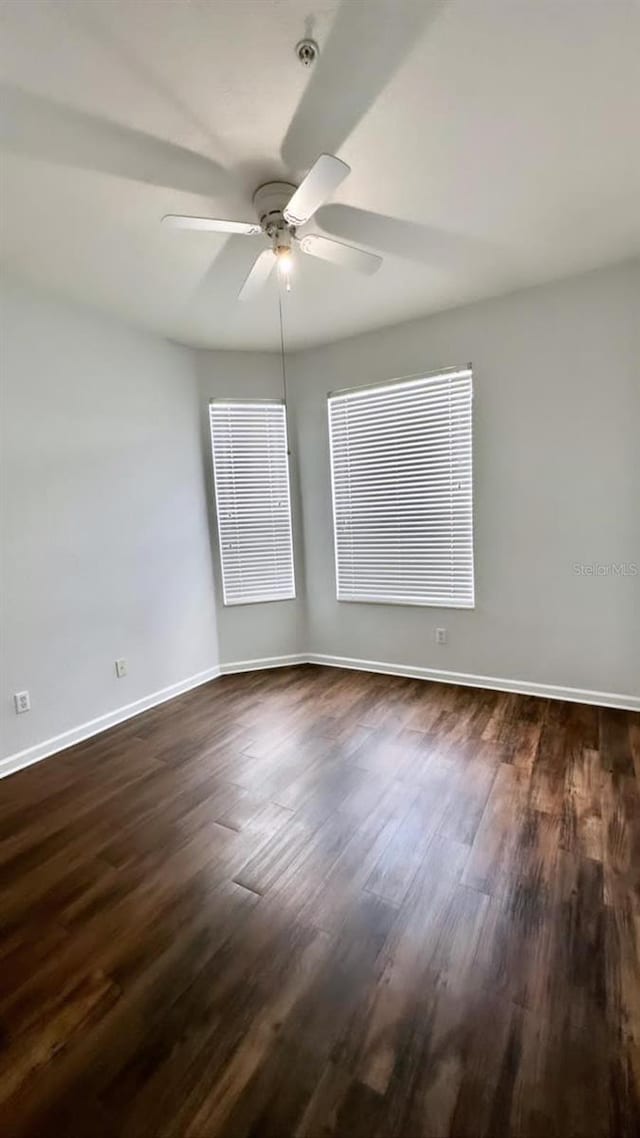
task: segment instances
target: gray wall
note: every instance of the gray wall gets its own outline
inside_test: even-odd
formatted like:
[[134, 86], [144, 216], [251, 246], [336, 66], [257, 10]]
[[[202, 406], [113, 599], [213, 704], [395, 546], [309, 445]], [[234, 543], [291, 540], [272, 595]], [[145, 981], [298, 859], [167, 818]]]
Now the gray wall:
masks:
[[[12, 754], [218, 665], [223, 663], [310, 652], [628, 695], [640, 695], [640, 577], [576, 575], [575, 563], [640, 563], [640, 264], [635, 262], [300, 353], [289, 359], [290, 422], [297, 600], [227, 608], [215, 602], [214, 573], [218, 573], [207, 418], [209, 397], [281, 396], [280, 358], [273, 354], [187, 351], [94, 314], [12, 286], [2, 303], [2, 584], [1, 755]], [[477, 606], [474, 611], [336, 603], [326, 416], [327, 390], [469, 362], [474, 366], [475, 531]], [[32, 712], [15, 716], [11, 693], [25, 688], [31, 690]], [[113, 661], [121, 655], [129, 660], [129, 676], [118, 681]], [[435, 645], [434, 628], [448, 628], [448, 645]]]
[[[1, 683], [2, 755], [12, 754], [217, 665], [215, 600], [200, 449], [199, 397], [191, 353], [105, 318], [11, 287], [2, 295], [2, 470], [0, 508], [2, 531], [2, 652]], [[14, 715], [12, 692], [29, 689], [32, 712]], [[115, 658], [127, 657], [130, 674], [120, 681], [114, 677]]]
[[[640, 576], [579, 576], [574, 563], [640, 562], [640, 262], [635, 262], [466, 307], [298, 354], [293, 361], [293, 391], [304, 517], [310, 650], [324, 654], [625, 694], [640, 695]], [[335, 596], [326, 401], [327, 390], [473, 362], [476, 604], [474, 611], [342, 603]], [[435, 645], [434, 627], [448, 628], [449, 644]]]
[[220, 351], [199, 351], [194, 353], [200, 389], [204, 475], [207, 481], [210, 518], [211, 548], [216, 572], [218, 612], [217, 617], [221, 662], [225, 664], [301, 653], [307, 646], [306, 606], [303, 539], [297, 455], [294, 443], [296, 429], [293, 405], [289, 400], [288, 428], [291, 454], [290, 471], [296, 588], [296, 600], [232, 606], [224, 606], [217, 542], [208, 412], [210, 398], [282, 398], [283, 386], [280, 356], [272, 353]]

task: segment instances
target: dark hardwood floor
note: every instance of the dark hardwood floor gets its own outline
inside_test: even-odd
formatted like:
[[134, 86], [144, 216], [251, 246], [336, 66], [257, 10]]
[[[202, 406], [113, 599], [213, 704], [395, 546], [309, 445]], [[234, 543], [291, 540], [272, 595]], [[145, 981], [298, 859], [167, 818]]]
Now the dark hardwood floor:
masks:
[[381, 676], [307, 666], [220, 679], [0, 783], [0, 1045], [0, 1132], [4, 1138], [289, 1138], [382, 1138], [638, 1136], [640, 1126], [640, 716], [613, 710]]

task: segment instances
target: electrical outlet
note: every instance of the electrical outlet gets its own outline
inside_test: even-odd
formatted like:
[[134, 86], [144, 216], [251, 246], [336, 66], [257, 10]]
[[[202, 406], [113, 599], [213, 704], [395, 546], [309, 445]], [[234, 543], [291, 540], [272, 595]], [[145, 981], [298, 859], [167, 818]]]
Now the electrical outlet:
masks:
[[122, 678], [126, 676], [128, 670], [127, 666], [127, 662], [125, 658], [120, 658], [115, 661], [115, 669], [117, 678]]
[[442, 645], [447, 644], [447, 632], [446, 628], [436, 628], [435, 633], [435, 639], [437, 644]]
[[14, 694], [14, 705], [16, 714], [21, 714], [30, 711], [31, 707], [29, 691], [25, 690]]

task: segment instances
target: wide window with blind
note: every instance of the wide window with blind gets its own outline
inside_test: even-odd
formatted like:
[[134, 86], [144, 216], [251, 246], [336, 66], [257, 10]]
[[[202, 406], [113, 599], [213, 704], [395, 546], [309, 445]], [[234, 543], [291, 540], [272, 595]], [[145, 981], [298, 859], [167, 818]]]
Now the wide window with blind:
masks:
[[470, 608], [474, 606], [472, 487], [472, 374], [470, 368], [335, 393], [328, 400], [337, 592], [338, 600]]
[[224, 600], [225, 605], [290, 599], [295, 597], [295, 586], [291, 518], [286, 414], [284, 404], [273, 401], [215, 401], [210, 402], [210, 422], [217, 519]]

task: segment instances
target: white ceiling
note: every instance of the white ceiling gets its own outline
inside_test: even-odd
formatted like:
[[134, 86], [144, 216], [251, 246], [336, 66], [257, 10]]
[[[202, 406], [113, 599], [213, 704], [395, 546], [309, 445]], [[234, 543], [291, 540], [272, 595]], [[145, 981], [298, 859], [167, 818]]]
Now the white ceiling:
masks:
[[[286, 299], [287, 338], [291, 347], [317, 343], [630, 256], [640, 250], [640, 0], [393, 0], [207, 0], [2, 0], [0, 10], [3, 134], [8, 140], [2, 163], [3, 260], [8, 271], [63, 295], [97, 306], [178, 341], [204, 347], [276, 348], [278, 342], [276, 281], [256, 301], [238, 305], [234, 296], [263, 240], [167, 230], [159, 220], [168, 211], [252, 219], [251, 196], [256, 185], [275, 176], [299, 177], [317, 153], [334, 149], [353, 169], [320, 219], [327, 231], [357, 240], [366, 218], [338, 206], [373, 211], [406, 224], [379, 223], [383, 267], [375, 277], [362, 278], [310, 258], [298, 257], [293, 291]], [[294, 43], [310, 30], [325, 51], [314, 72], [305, 71], [294, 56]]]

